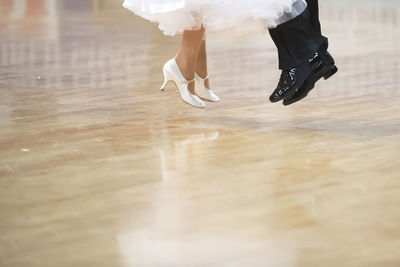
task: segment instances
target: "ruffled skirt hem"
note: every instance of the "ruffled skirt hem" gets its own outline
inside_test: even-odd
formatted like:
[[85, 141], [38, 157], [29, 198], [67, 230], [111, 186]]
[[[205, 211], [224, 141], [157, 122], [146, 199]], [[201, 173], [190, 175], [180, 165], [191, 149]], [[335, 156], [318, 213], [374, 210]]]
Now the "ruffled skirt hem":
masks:
[[123, 6], [138, 15], [148, 20], [159, 24], [159, 28], [163, 31], [165, 35], [174, 35], [181, 33], [185, 30], [199, 30], [202, 26], [208, 31], [215, 31], [235, 27], [239, 27], [249, 20], [263, 20], [266, 27], [274, 27], [277, 23], [277, 19], [285, 13], [290, 13], [292, 9], [293, 3], [300, 0], [251, 0], [247, 1], [239, 0], [125, 0]]

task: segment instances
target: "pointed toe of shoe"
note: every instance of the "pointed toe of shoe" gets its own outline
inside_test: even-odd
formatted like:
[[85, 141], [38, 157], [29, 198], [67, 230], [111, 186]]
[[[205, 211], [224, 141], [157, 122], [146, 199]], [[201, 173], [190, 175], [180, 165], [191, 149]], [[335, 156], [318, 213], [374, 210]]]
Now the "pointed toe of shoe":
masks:
[[205, 108], [206, 106], [204, 102], [196, 95], [190, 94], [183, 96], [182, 98], [186, 103], [194, 107], [201, 108]]
[[219, 102], [220, 100], [220, 98], [212, 91], [208, 89], [202, 89], [204, 90], [199, 89], [201, 90], [196, 90], [196, 93], [200, 99], [212, 102]]
[[280, 95], [274, 92], [269, 98], [269, 100], [271, 103], [275, 103], [283, 99]]
[[218, 96], [210, 89], [206, 88], [204, 84], [206, 79], [208, 79], [208, 75], [205, 79], [201, 78], [196, 72], [195, 77], [195, 87], [196, 93], [201, 99], [212, 102], [219, 102], [220, 100]]
[[194, 95], [192, 96], [193, 102], [192, 100], [192, 105], [199, 108], [205, 108], [206, 106], [205, 104], [198, 96]]
[[213, 102], [219, 102], [220, 100], [220, 99], [215, 93], [210, 90], [209, 95], [209, 99], [206, 99]]

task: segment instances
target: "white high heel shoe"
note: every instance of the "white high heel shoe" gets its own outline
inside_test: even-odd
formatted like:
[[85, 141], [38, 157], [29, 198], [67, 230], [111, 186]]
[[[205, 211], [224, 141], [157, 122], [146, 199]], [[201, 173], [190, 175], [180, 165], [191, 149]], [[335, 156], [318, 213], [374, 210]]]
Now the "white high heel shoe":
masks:
[[194, 79], [189, 81], [185, 79], [180, 70], [174, 58], [165, 63], [163, 68], [164, 78], [164, 82], [161, 87], [162, 92], [165, 89], [166, 85], [169, 81], [173, 81], [176, 85], [183, 101], [195, 107], [204, 108], [205, 104], [196, 94], [192, 94], [188, 89], [188, 85], [192, 82], [194, 82]]
[[196, 94], [202, 99], [207, 100], [213, 102], [219, 102], [220, 100], [218, 96], [210, 89], [207, 89], [205, 86], [205, 80], [206, 80], [210, 77], [207, 75], [204, 79], [200, 77], [196, 72], [195, 75], [195, 86]]

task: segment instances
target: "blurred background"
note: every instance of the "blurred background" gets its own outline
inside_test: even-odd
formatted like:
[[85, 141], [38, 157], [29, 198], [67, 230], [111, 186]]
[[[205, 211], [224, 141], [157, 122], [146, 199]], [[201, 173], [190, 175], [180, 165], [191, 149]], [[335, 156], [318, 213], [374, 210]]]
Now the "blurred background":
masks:
[[281, 267], [340, 266], [400, 266], [399, 160], [400, 156], [399, 80], [400, 74], [400, 0], [320, 0], [322, 30], [330, 38], [330, 49], [340, 70], [332, 79], [320, 83], [304, 101], [289, 108], [268, 103], [267, 96], [274, 89], [279, 78], [276, 48], [263, 28], [255, 24], [243, 32], [228, 30], [208, 34], [209, 67], [213, 85], [223, 101], [202, 111], [185, 106], [171, 89], [161, 94], [162, 65], [176, 53], [180, 37], [166, 37], [158, 29], [157, 25], [141, 19], [122, 7], [122, 0], [0, 0], [0, 266], [277, 266]]

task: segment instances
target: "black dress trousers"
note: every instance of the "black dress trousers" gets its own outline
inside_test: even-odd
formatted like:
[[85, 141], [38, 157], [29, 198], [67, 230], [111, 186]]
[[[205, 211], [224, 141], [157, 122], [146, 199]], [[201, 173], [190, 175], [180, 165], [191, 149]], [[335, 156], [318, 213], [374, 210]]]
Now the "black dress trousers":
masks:
[[320, 34], [321, 34], [321, 27], [319, 19], [319, 9], [318, 0], [306, 0], [307, 4], [307, 7], [310, 13], [310, 20], [312, 27], [313, 25], [314, 30]]
[[328, 39], [321, 35], [320, 28], [321, 30], [319, 19], [318, 0], [309, 0], [308, 6], [306, 10], [298, 16], [291, 20], [279, 25], [275, 28], [268, 30], [278, 50], [279, 64], [279, 69], [288, 70], [298, 66], [311, 58], [320, 47], [327, 47]]

